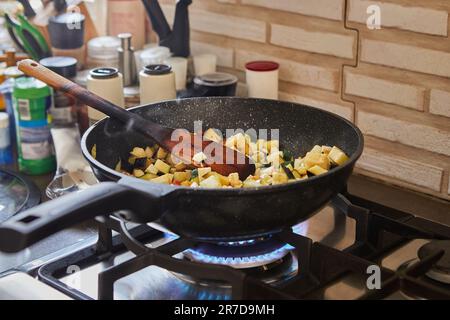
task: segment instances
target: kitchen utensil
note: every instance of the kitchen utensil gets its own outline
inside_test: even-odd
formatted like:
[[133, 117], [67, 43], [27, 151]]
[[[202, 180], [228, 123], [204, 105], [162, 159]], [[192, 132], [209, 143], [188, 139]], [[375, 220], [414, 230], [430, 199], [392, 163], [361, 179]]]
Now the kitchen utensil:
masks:
[[271, 99], [278, 99], [278, 84], [279, 64], [275, 62], [271, 61], [252, 61], [245, 64], [246, 70], [246, 81], [248, 89], [248, 97]]
[[215, 72], [215, 73], [204, 74], [204, 75], [195, 77], [193, 82], [194, 82], [193, 91], [190, 95], [200, 97], [217, 96], [235, 96], [236, 90], [238, 80], [236, 76], [230, 74], [224, 73]]
[[172, 71], [170, 66], [162, 64], [147, 65], [139, 74], [140, 82], [140, 100], [141, 104], [146, 104], [168, 100], [176, 99], [176, 90], [175, 75]]
[[136, 65], [134, 57], [134, 50], [131, 45], [132, 35], [129, 33], [122, 33], [117, 36], [121, 40], [121, 45], [118, 49], [119, 65], [119, 70], [123, 77], [124, 86], [131, 86], [137, 82], [137, 78]]
[[[144, 146], [154, 142], [138, 132], [126, 130], [116, 119], [104, 119], [89, 129], [82, 138], [82, 150], [92, 167], [98, 179], [102, 181], [119, 181], [101, 183], [83, 192], [62, 197], [19, 215], [12, 220], [0, 226], [0, 249], [6, 251], [16, 251], [64, 228], [97, 215], [115, 212], [122, 218], [141, 222], [156, 221], [176, 234], [204, 241], [235, 241], [255, 238], [279, 232], [311, 216], [331, 199], [338, 192], [343, 191], [355, 164], [363, 149], [363, 137], [359, 129], [350, 122], [334, 114], [313, 107], [280, 101], [248, 98], [219, 97], [176, 100], [132, 108], [129, 112], [171, 127], [183, 127], [192, 130], [194, 121], [201, 119], [205, 127], [217, 128], [224, 132], [228, 128], [279, 129], [279, 137], [284, 148], [294, 155], [304, 154], [315, 145], [337, 145], [351, 157], [345, 164], [332, 169], [324, 174], [286, 184], [246, 189], [217, 189], [191, 188], [169, 185], [160, 185], [124, 175], [113, 170], [119, 157], [127, 157], [133, 146]], [[90, 153], [95, 144], [97, 150], [95, 160]]]
[[181, 0], [177, 1], [176, 6], [173, 30], [171, 30], [162, 10], [157, 0], [142, 0], [153, 27], [153, 28], [159, 37], [159, 45], [169, 47], [174, 56], [189, 57], [190, 53], [190, 47], [189, 43], [190, 39], [190, 33], [189, 20], [188, 7], [192, 2], [192, 0]]
[[[178, 140], [174, 141], [173, 134], [177, 135], [176, 130], [145, 119], [133, 113], [130, 113], [123, 109], [83, 88], [67, 79], [62, 77], [32, 60], [27, 59], [19, 62], [19, 69], [32, 77], [43, 80], [56, 90], [61, 90], [90, 106], [100, 111], [125, 123], [129, 130], [137, 130], [148, 137], [152, 138], [161, 146], [171, 153], [176, 149], [190, 150], [190, 157], [204, 151], [207, 147], [211, 150], [215, 150], [216, 157], [211, 157], [211, 154], [204, 154], [206, 157], [205, 162], [210, 166], [212, 170], [227, 176], [231, 173], [237, 172], [242, 180], [255, 172], [255, 167], [249, 158], [235, 150], [230, 149], [219, 143], [202, 139], [201, 146], [197, 146], [196, 140], [193, 134], [189, 134], [188, 139]], [[192, 158], [187, 159], [186, 156], [183, 160], [193, 164]]]
[[30, 0], [18, 0], [19, 3], [21, 3], [24, 9], [24, 15], [29, 19], [31, 19], [36, 16], [36, 13], [32, 7], [29, 1]]
[[3, 62], [5, 62], [7, 67], [9, 67], [16, 66], [17, 62], [25, 59], [29, 58], [27, 55], [23, 54], [19, 54], [13, 49], [9, 49], [2, 55], [0, 55], [0, 63]]
[[22, 15], [17, 15], [17, 21], [15, 21], [7, 14], [5, 14], [6, 27], [11, 37], [15, 43], [21, 50], [25, 52], [33, 58], [39, 60], [43, 58], [51, 56], [51, 51], [43, 35]]

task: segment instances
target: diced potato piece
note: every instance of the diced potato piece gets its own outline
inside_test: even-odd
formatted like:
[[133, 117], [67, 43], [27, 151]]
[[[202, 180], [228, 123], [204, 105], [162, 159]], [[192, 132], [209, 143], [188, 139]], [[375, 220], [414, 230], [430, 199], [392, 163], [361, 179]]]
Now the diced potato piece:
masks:
[[200, 182], [200, 186], [202, 187], [209, 188], [219, 188], [222, 186], [218, 177], [214, 175], [211, 175], [211, 176], [204, 180]]
[[258, 151], [268, 153], [268, 142], [266, 140], [262, 139], [258, 139], [256, 143], [256, 144]]
[[140, 177], [144, 176], [144, 174], [145, 174], [143, 170], [139, 169], [133, 169], [133, 174], [134, 176], [139, 178]]
[[236, 144], [236, 136], [234, 135], [232, 136], [227, 138], [225, 144], [226, 147], [234, 149]]
[[147, 173], [141, 177], [139, 178], [146, 180], [151, 180], [158, 177], [156, 174]]
[[328, 170], [325, 169], [318, 165], [316, 165], [308, 169], [309, 172], [315, 175], [319, 175], [327, 172]]
[[174, 181], [182, 182], [184, 181], [189, 180], [190, 176], [191, 175], [187, 172], [175, 172], [173, 177]]
[[274, 185], [279, 184], [285, 183], [288, 182], [288, 178], [286, 174], [283, 172], [274, 172], [272, 176], [272, 182]]
[[172, 167], [171, 167], [169, 171], [169, 173], [174, 174], [176, 171], [176, 169]]
[[202, 177], [206, 175], [206, 174], [211, 172], [211, 168], [209, 167], [201, 167], [203, 168], [198, 168], [198, 177]]
[[321, 147], [322, 153], [327, 154], [329, 154], [330, 150], [331, 152], [332, 147], [324, 145]]
[[322, 147], [318, 145], [315, 145], [310, 151], [310, 152], [315, 153], [320, 153], [318, 154], [322, 153]]
[[132, 165], [136, 164], [135, 163], [136, 157], [134, 156], [130, 156], [128, 160], [128, 162]]
[[235, 145], [237, 150], [242, 153], [247, 155], [249, 152], [249, 146], [246, 137], [242, 133], [238, 133], [235, 137]]
[[216, 141], [214, 142], [222, 143], [223, 139], [222, 138], [214, 129], [210, 128], [204, 133], [204, 139], [207, 140]]
[[158, 170], [154, 164], [150, 164], [145, 171], [148, 173], [153, 174], [155, 174], [155, 176], [158, 172]]
[[277, 140], [271, 140], [267, 141], [267, 149], [269, 153], [271, 153], [279, 151], [279, 141]]
[[156, 178], [149, 180], [152, 182], [164, 184], [168, 184], [172, 183], [173, 175], [168, 173], [166, 174], [165, 174]]
[[261, 186], [260, 180], [248, 179], [247, 179], [243, 182], [243, 186], [246, 187], [257, 187]]
[[275, 165], [279, 165], [279, 164], [284, 162], [283, 157], [283, 155], [281, 151], [277, 151], [270, 153], [267, 157], [267, 161]]
[[170, 170], [170, 166], [164, 162], [158, 159], [155, 163], [154, 165], [160, 172], [168, 174]]
[[184, 181], [179, 185], [189, 187], [191, 184], [191, 182], [189, 181]]
[[298, 171], [294, 170], [292, 172], [293, 176], [297, 179], [300, 179], [301, 177], [301, 176]]
[[91, 150], [91, 154], [94, 159], [96, 159], [97, 151], [97, 149], [96, 144], [94, 144]]
[[183, 162], [179, 162], [175, 164], [175, 169], [178, 171], [182, 171], [186, 169], [186, 164], [183, 163]]
[[298, 158], [294, 160], [294, 169], [297, 169], [303, 167], [303, 160], [304, 159]]
[[335, 146], [333, 146], [333, 147], [330, 152], [329, 151], [328, 157], [333, 163], [339, 165], [343, 165], [349, 159], [348, 157], [342, 150]]
[[162, 148], [160, 147], [157, 152], [156, 158], [157, 157], [159, 159], [165, 159], [168, 153]]
[[300, 167], [296, 169], [293, 170], [295, 171], [302, 176], [307, 174], [307, 172], [306, 168], [302, 167]]
[[129, 153], [137, 158], [141, 158], [146, 157], [146, 154], [144, 149], [139, 147], [134, 147], [132, 151]]
[[119, 160], [116, 165], [115, 168], [116, 171], [121, 171], [121, 160]]
[[198, 152], [200, 153], [197, 153], [193, 156], [192, 160], [195, 162], [200, 163], [207, 159], [207, 156], [202, 152]]
[[148, 158], [152, 158], [155, 152], [156, 151], [152, 148], [147, 146], [145, 149], [145, 156]]
[[237, 187], [242, 185], [242, 181], [240, 181], [238, 173], [232, 173], [228, 176], [229, 183], [231, 186], [236, 187]]

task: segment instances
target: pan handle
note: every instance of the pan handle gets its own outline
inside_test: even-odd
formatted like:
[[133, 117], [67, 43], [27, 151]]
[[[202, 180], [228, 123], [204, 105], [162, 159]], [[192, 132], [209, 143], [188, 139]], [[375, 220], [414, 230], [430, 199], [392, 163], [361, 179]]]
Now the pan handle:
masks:
[[156, 194], [146, 193], [131, 189], [131, 188], [117, 183], [109, 182], [105, 182], [96, 185], [84, 191], [68, 194], [54, 200], [49, 201], [18, 214], [0, 225], [0, 251], [9, 252], [17, 252], [52, 234], [62, 230], [73, 225], [95, 217], [102, 214], [108, 214], [116, 211], [129, 209], [133, 211], [137, 214], [146, 214], [145, 218], [150, 221], [158, 219], [160, 215], [159, 204], [160, 197]]

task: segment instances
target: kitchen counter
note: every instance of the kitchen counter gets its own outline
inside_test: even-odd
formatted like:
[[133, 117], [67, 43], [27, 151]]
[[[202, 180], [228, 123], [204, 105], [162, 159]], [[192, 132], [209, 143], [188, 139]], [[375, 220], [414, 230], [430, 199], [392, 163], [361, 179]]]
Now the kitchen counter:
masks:
[[[388, 206], [431, 220], [444, 224], [450, 225], [450, 202], [381, 183], [372, 179], [358, 175], [353, 175], [350, 180], [348, 188], [350, 193], [363, 198]], [[0, 254], [0, 273], [53, 252], [89, 238], [92, 240], [96, 237], [96, 229], [92, 222], [87, 222], [74, 227], [70, 228], [60, 232], [34, 245], [25, 251], [18, 254], [10, 255]], [[40, 176], [29, 176], [35, 182], [42, 191], [42, 197], [43, 201], [48, 200], [45, 195], [45, 188], [51, 180], [53, 176], [51, 174]]]

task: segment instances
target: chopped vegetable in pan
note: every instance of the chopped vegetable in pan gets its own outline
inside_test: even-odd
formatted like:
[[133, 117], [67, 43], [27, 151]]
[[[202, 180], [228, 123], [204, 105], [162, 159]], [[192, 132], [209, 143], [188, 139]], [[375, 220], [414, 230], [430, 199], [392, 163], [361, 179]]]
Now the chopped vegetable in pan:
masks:
[[[279, 141], [275, 140], [268, 141], [260, 139], [255, 142], [251, 141], [250, 136], [239, 133], [225, 140], [225, 145], [245, 154], [255, 162], [256, 170], [254, 174], [241, 181], [237, 173], [233, 173], [228, 176], [224, 176], [214, 171], [209, 167], [196, 168], [188, 166], [181, 162], [174, 162], [170, 154], [158, 145], [142, 147], [135, 147], [131, 150], [128, 159], [121, 159], [115, 166], [116, 171], [142, 179], [157, 183], [171, 184], [184, 186], [212, 188], [229, 188], [256, 187], [281, 184], [305, 179], [309, 177], [326, 173], [334, 166], [342, 165], [348, 160], [348, 156], [336, 146], [315, 146], [302, 157], [295, 158], [287, 151], [279, 150]], [[210, 140], [222, 142], [222, 138], [218, 136], [213, 130], [208, 130], [204, 135]], [[200, 153], [194, 156], [195, 161], [200, 163], [205, 159], [204, 154]]]

